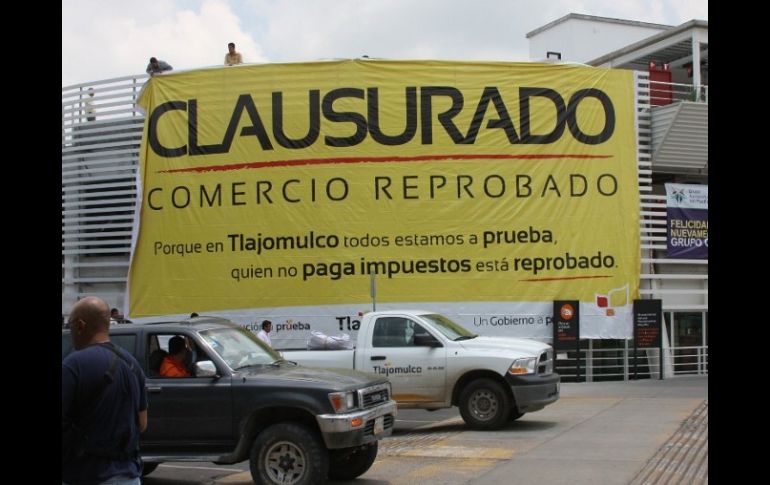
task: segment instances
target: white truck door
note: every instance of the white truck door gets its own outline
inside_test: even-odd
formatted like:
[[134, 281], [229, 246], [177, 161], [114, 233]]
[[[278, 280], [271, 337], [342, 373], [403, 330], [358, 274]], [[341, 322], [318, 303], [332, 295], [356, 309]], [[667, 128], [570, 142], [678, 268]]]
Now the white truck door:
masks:
[[[400, 403], [441, 403], [445, 402], [446, 380], [446, 347], [423, 326], [408, 317], [391, 315], [378, 317], [373, 326], [371, 345], [366, 347], [363, 358], [363, 370], [388, 376], [392, 384], [393, 398]], [[420, 346], [415, 344], [415, 335], [430, 336], [429, 340], [434, 341], [440, 346], [431, 347], [422, 342]]]

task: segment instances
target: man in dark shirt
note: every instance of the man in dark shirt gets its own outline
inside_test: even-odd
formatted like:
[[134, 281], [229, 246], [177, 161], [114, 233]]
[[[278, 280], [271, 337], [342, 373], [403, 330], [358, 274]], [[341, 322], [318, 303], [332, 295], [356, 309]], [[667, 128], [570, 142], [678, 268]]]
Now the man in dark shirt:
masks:
[[105, 301], [95, 297], [86, 297], [75, 304], [70, 312], [69, 325], [75, 350], [62, 361], [62, 422], [63, 444], [62, 482], [69, 485], [82, 485], [98, 484], [108, 480], [119, 485], [140, 484], [141, 462], [138, 454], [139, 434], [147, 428], [147, 401], [144, 378], [139, 364], [132, 355], [109, 342], [110, 309]]
[[156, 59], [155, 57], [151, 57], [148, 65], [146, 69], [147, 74], [151, 76], [158, 74], [162, 74], [163, 72], [173, 70], [173, 67], [164, 61]]

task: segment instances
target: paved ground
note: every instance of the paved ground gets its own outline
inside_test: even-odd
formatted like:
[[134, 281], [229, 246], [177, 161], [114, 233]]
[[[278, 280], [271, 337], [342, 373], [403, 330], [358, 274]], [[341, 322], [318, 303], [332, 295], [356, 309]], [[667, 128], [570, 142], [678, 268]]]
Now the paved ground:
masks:
[[708, 400], [705, 400], [691, 415], [639, 473], [631, 485], [674, 484], [693, 484], [708, 483]]
[[[431, 483], [452, 484], [496, 484], [529, 483], [576, 485], [629, 484], [678, 430], [691, 414], [703, 404], [708, 394], [708, 377], [651, 381], [563, 384], [561, 399], [544, 410], [524, 417], [501, 431], [491, 432], [465, 431], [459, 418], [431, 427], [439, 432], [439, 440], [430, 444], [389, 452], [391, 444], [385, 441], [384, 454], [364, 477], [370, 482], [360, 481], [361, 485], [378, 483], [401, 484]], [[687, 483], [707, 483], [707, 474], [696, 474]], [[661, 473], [661, 481], [647, 481], [647, 476], [635, 483], [668, 483]], [[431, 433], [425, 432], [423, 439], [431, 439]]]
[[[398, 417], [417, 423], [401, 429], [381, 442], [378, 458], [370, 470], [357, 480], [345, 483], [360, 485], [381, 485], [434, 484], [451, 485], [480, 484], [629, 485], [674, 483], [689, 484], [707, 483], [708, 427], [708, 377], [678, 377], [662, 381], [648, 380], [626, 382], [562, 383], [560, 400], [540, 412], [528, 414], [499, 431], [485, 432], [467, 430], [455, 408], [451, 411], [440, 411], [440, 421], [419, 425], [420, 416], [435, 420], [436, 413], [421, 411], [404, 411]], [[222, 471], [209, 479], [182, 481], [163, 479], [163, 465], [145, 481], [159, 474], [157, 483], [186, 483], [251, 484], [249, 472]]]

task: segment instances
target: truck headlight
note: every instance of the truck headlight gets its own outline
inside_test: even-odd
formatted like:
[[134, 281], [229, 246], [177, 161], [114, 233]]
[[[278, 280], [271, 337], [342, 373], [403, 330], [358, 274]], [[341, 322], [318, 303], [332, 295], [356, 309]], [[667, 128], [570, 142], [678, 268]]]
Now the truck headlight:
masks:
[[355, 400], [353, 392], [337, 392], [329, 394], [329, 399], [336, 413], [343, 413], [355, 408]]
[[517, 359], [513, 362], [507, 372], [513, 375], [534, 374], [536, 369], [537, 361], [537, 357], [531, 357], [529, 358], [525, 358]]

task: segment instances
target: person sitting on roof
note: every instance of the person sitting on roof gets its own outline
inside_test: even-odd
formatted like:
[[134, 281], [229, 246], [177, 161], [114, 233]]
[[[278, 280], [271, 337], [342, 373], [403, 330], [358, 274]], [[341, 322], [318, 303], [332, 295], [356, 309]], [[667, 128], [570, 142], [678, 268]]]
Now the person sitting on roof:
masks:
[[185, 362], [187, 358], [188, 349], [184, 338], [180, 336], [174, 336], [169, 341], [169, 354], [164, 359], [160, 368], [160, 375], [164, 377], [192, 377], [192, 375], [185, 366]]
[[147, 74], [153, 76], [158, 74], [162, 74], [163, 72], [173, 70], [173, 67], [164, 61], [156, 59], [155, 57], [151, 57], [146, 69]]

